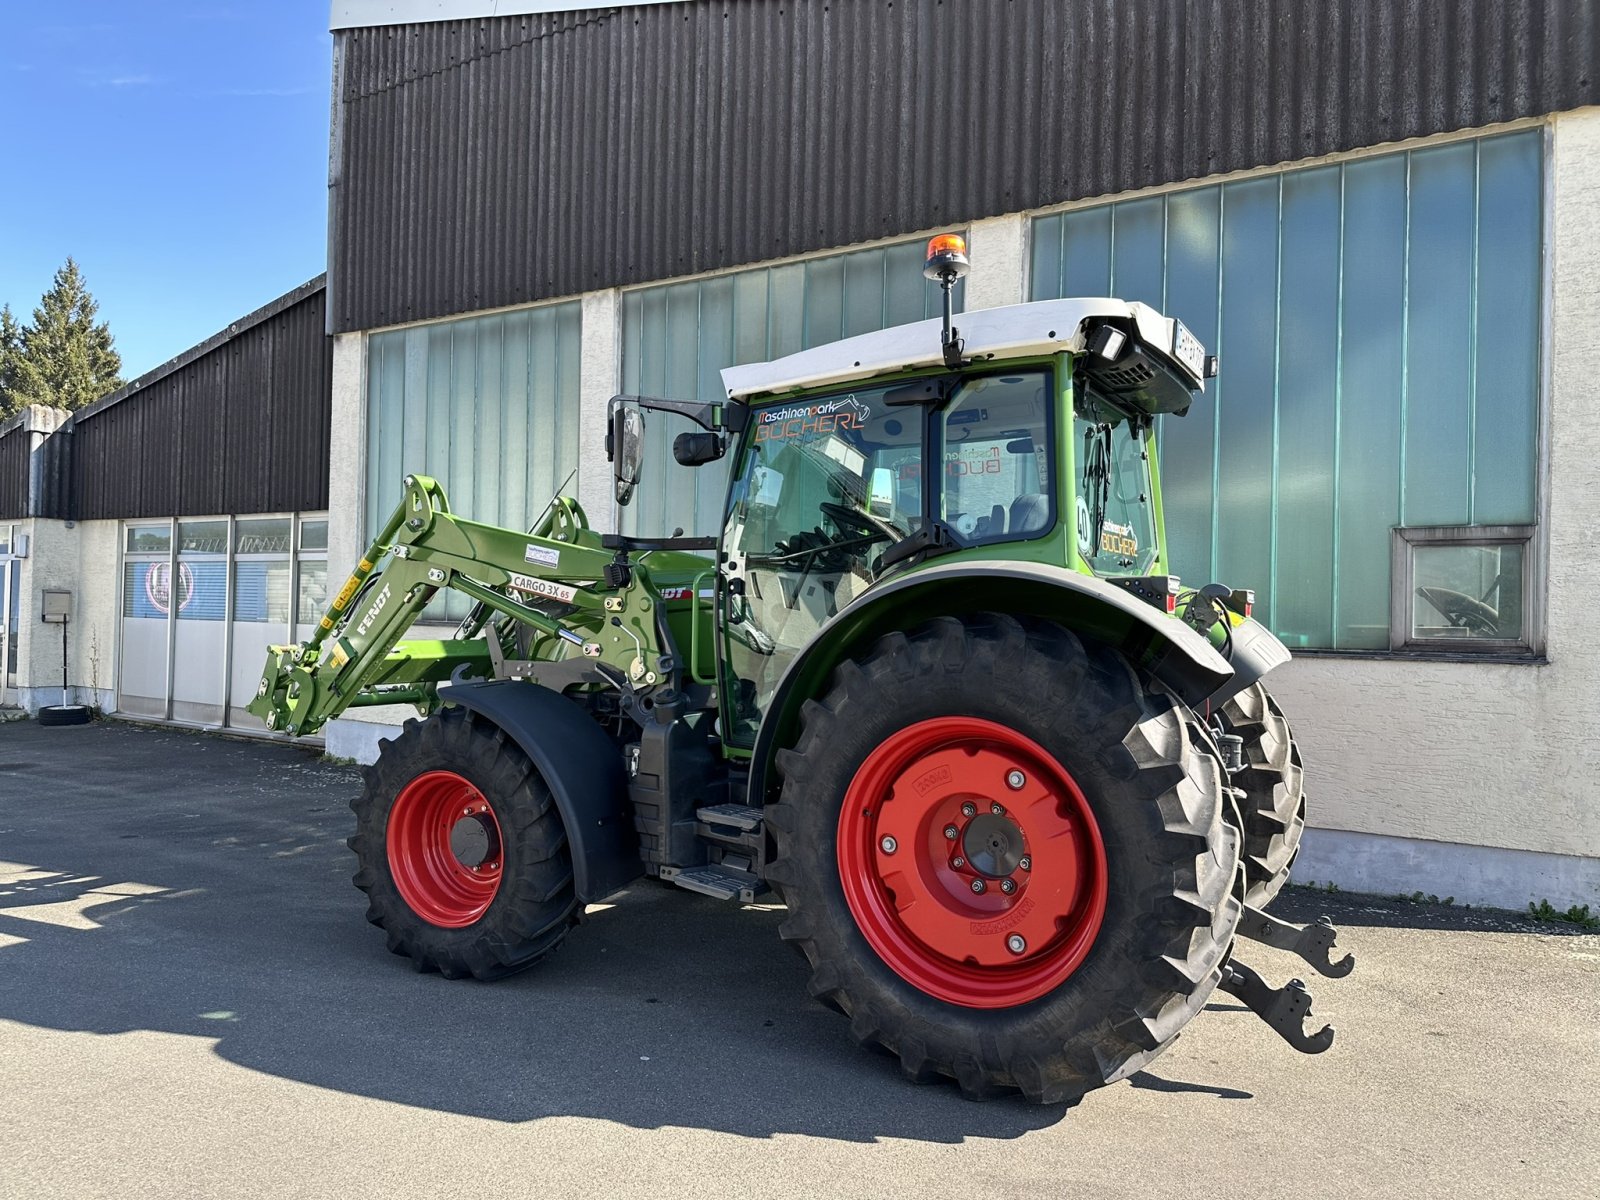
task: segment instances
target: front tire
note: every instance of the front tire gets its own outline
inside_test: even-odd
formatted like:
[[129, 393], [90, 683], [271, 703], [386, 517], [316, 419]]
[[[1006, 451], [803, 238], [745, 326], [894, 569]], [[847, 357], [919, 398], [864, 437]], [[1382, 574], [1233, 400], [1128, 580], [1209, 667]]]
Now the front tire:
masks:
[[856, 1039], [894, 1052], [911, 1078], [951, 1077], [975, 1099], [1018, 1088], [1032, 1101], [1058, 1103], [1132, 1074], [1167, 1047], [1216, 986], [1240, 915], [1239, 835], [1224, 819], [1223, 770], [1195, 716], [1155, 681], [1140, 676], [1116, 652], [1053, 625], [991, 615], [939, 619], [910, 634], [889, 634], [862, 661], [841, 664], [826, 695], [805, 705], [797, 745], [779, 756], [783, 791], [766, 813], [777, 851], [767, 873], [790, 909], [781, 934], [799, 945], [813, 966], [812, 994], [849, 1015]]
[[360, 864], [353, 881], [369, 898], [368, 920], [385, 930], [390, 951], [410, 958], [418, 970], [437, 970], [449, 978], [496, 979], [526, 968], [552, 953], [578, 918], [571, 855], [564, 827], [549, 790], [522, 750], [493, 723], [464, 709], [450, 706], [425, 721], [409, 720], [398, 737], [381, 745], [378, 763], [364, 770], [364, 789], [351, 805], [357, 816], [357, 833], [348, 841]]

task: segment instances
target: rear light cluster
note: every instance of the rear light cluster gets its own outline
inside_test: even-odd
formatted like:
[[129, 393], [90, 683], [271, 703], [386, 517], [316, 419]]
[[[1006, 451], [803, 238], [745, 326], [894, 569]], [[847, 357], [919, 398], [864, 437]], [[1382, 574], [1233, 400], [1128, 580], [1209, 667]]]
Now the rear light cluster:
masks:
[[1174, 575], [1155, 575], [1147, 576], [1114, 577], [1106, 580], [1122, 588], [1142, 600], [1170, 614], [1175, 613], [1181, 585], [1180, 578]]

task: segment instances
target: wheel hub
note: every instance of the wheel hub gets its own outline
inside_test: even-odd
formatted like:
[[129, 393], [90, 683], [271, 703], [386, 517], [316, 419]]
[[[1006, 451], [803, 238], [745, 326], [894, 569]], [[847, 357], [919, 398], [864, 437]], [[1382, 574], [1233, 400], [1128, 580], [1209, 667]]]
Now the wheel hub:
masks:
[[1104, 847], [1087, 801], [1069, 773], [1037, 744], [1012, 729], [978, 718], [948, 717], [922, 721], [897, 732], [870, 754], [851, 782], [840, 815], [838, 850], [841, 884], [859, 928], [881, 958], [904, 979], [939, 999], [972, 1007], [1008, 1007], [1040, 997], [1061, 984], [1083, 962], [1099, 930], [1107, 895]]
[[1026, 853], [1026, 841], [1022, 830], [1015, 822], [1006, 817], [984, 812], [972, 818], [960, 840], [967, 860], [976, 872], [991, 879], [1011, 876]]

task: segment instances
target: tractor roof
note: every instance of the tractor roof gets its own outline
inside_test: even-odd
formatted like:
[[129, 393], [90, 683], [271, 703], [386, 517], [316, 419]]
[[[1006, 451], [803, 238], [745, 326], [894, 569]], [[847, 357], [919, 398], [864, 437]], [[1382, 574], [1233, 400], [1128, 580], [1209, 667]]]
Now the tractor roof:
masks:
[[[1065, 298], [961, 313], [954, 319], [968, 359], [1006, 359], [1084, 350], [1087, 325], [1096, 318], [1112, 318], [1168, 362], [1194, 391], [1204, 388], [1201, 379], [1173, 353], [1178, 324], [1145, 304], [1108, 298]], [[940, 319], [935, 318], [847, 338], [773, 360], [723, 369], [723, 383], [730, 398], [749, 399], [938, 365], [943, 361]]]

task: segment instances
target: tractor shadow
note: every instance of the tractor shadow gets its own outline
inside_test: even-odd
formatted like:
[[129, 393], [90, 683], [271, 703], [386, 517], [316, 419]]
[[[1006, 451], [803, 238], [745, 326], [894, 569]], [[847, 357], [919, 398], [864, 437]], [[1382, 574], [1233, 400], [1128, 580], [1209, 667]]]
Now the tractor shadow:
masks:
[[[490, 986], [416, 974], [362, 918], [362, 899], [350, 884], [347, 801], [359, 786], [355, 770], [320, 763], [295, 748], [113, 727], [47, 731], [51, 754], [8, 752], [20, 766], [0, 778], [0, 1020], [103, 1035], [145, 1029], [213, 1039], [215, 1054], [241, 1067], [339, 1092], [512, 1124], [556, 1116], [589, 1116], [639, 1128], [694, 1127], [761, 1138], [788, 1132], [864, 1143], [887, 1137], [955, 1144], [969, 1137], [1011, 1139], [1061, 1122], [1069, 1110], [1008, 1099], [979, 1104], [963, 1100], [953, 1085], [915, 1085], [902, 1078], [896, 1059], [857, 1047], [844, 1020], [808, 998], [806, 964], [777, 937], [781, 909], [727, 905], [645, 880], [593, 911], [556, 955], [528, 972]], [[1134, 1087], [1245, 1098], [1241, 1092], [1143, 1074]], [[63, 796], [48, 766], [65, 748], [80, 780]]]

